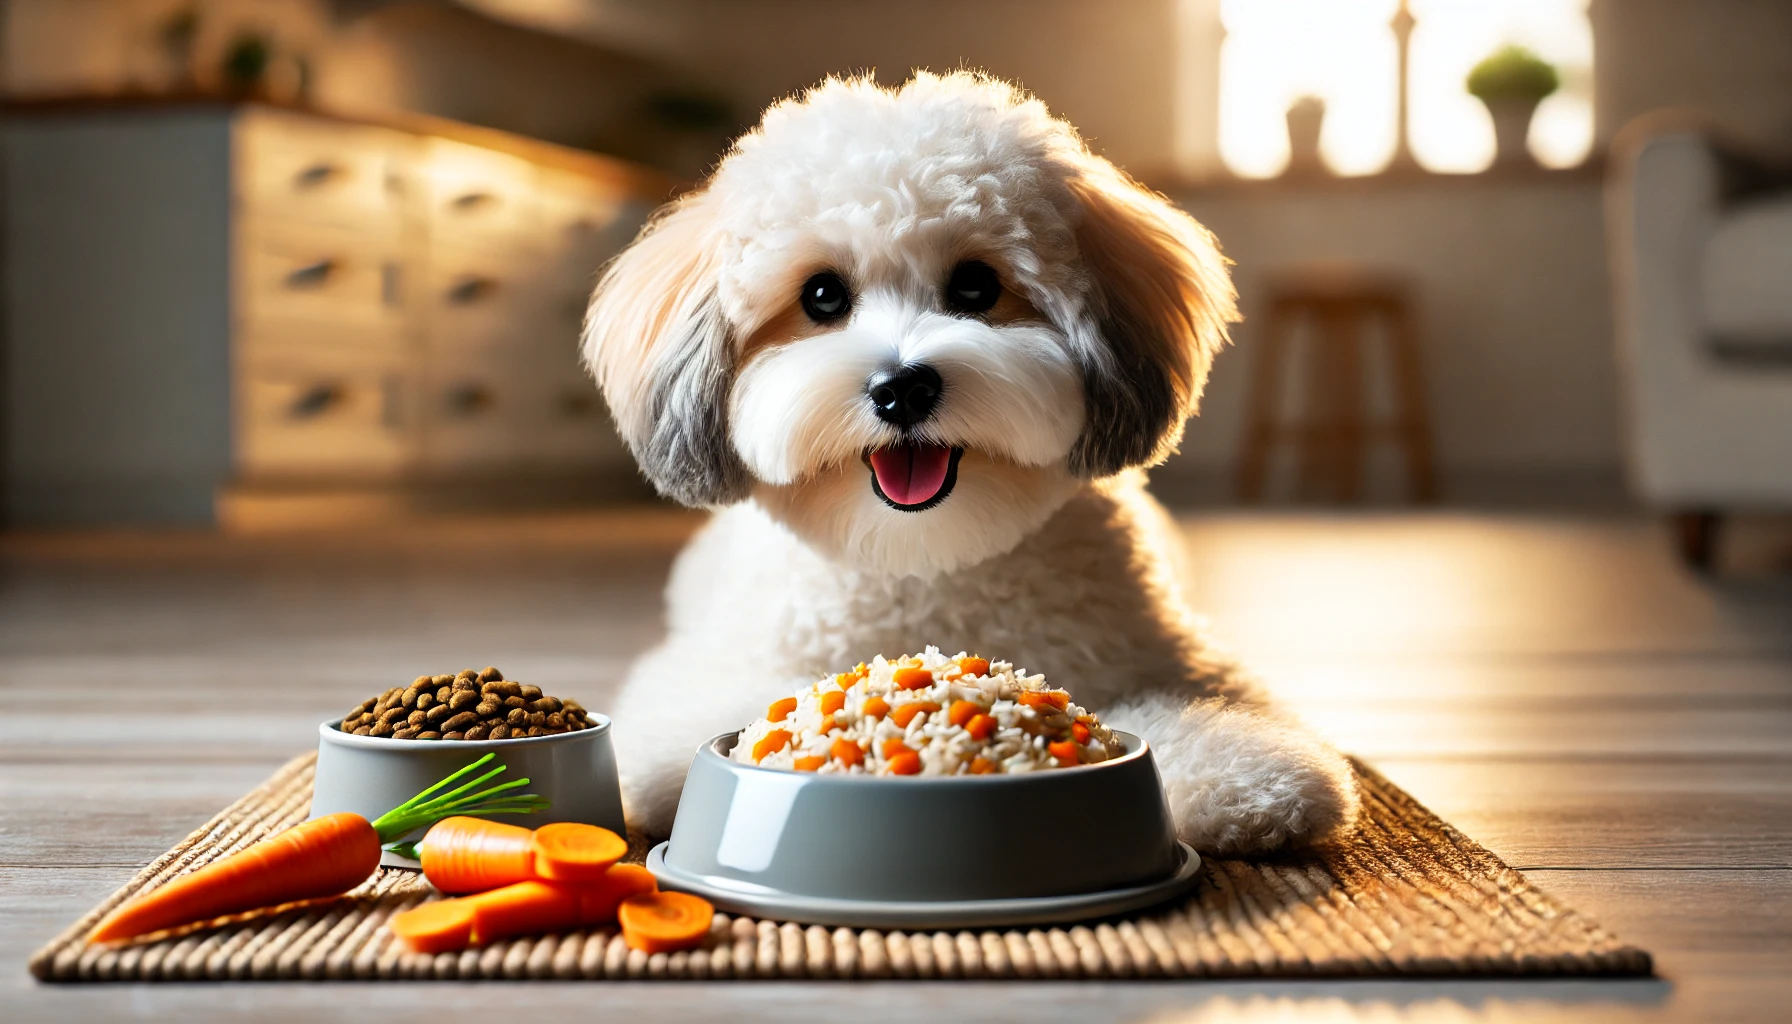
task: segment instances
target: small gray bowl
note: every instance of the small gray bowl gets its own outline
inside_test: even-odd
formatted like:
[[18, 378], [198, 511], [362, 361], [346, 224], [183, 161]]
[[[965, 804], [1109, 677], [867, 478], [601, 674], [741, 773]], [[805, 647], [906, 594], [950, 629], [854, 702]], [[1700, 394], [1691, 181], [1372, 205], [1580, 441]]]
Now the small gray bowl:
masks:
[[727, 757], [739, 734], [729, 732], [700, 746], [687, 777], [670, 840], [652, 851], [647, 864], [666, 887], [696, 892], [728, 910], [810, 923], [895, 927], [940, 927], [1067, 920], [1115, 913], [1165, 900], [1193, 884], [1200, 859], [1178, 841], [1149, 744], [1132, 734], [1116, 733], [1127, 753], [1109, 762], [1013, 775], [905, 777], [799, 773], [740, 764]]
[[[318, 753], [310, 812], [312, 817], [349, 811], [373, 820], [487, 753], [496, 754], [492, 764], [503, 763], [509, 769], [492, 783], [528, 778], [531, 784], [518, 791], [540, 794], [550, 802], [548, 810], [526, 815], [502, 815], [494, 819], [532, 827], [562, 821], [589, 823], [626, 835], [609, 718], [592, 713], [593, 728], [544, 736], [499, 740], [403, 740], [342, 733], [334, 720], [320, 723]], [[387, 853], [385, 863], [414, 864]]]

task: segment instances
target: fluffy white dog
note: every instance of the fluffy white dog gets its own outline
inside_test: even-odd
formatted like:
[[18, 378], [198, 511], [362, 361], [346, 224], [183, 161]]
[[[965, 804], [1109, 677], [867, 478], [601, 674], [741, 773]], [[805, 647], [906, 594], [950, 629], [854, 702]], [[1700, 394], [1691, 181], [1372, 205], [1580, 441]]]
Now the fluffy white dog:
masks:
[[759, 127], [740, 139], [704, 186], [666, 207], [601, 277], [586, 322], [584, 353], [642, 470], [666, 496], [719, 511], [679, 558], [668, 589], [669, 637], [633, 666], [613, 713], [630, 824], [654, 836], [667, 834], [693, 750], [710, 735], [742, 727], [799, 686], [879, 653], [968, 649], [1043, 673], [1108, 722], [1152, 741], [1181, 837], [1208, 853], [1254, 853], [1322, 837], [1352, 820], [1357, 805], [1351, 773], [1338, 754], [1267, 709], [1234, 666], [1207, 653], [1179, 594], [1174, 530], [1138, 472], [1174, 450], [1236, 307], [1225, 264], [1203, 227], [1087, 149], [1073, 128], [1009, 86], [975, 74], [919, 75], [893, 91], [866, 80], [832, 80], [767, 110]]

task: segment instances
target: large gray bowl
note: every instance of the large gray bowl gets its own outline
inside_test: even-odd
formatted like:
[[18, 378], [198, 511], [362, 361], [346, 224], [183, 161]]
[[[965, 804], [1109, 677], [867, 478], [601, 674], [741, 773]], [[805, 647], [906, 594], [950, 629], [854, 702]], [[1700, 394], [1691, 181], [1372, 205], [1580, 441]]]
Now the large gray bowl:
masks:
[[342, 733], [334, 720], [320, 724], [311, 817], [347, 811], [373, 820], [488, 752], [509, 769], [493, 783], [525, 778], [532, 782], [520, 791], [539, 794], [550, 801], [548, 810], [527, 815], [505, 815], [495, 819], [533, 827], [552, 822], [570, 821], [597, 825], [625, 835], [610, 719], [591, 713], [592, 729], [534, 737], [483, 741], [405, 740]]
[[1127, 753], [1109, 762], [1013, 775], [905, 777], [799, 773], [740, 764], [727, 758], [739, 734], [714, 737], [699, 748], [687, 776], [670, 840], [650, 855], [649, 866], [666, 886], [698, 892], [728, 909], [814, 923], [907, 926], [1058, 920], [1117, 912], [1168, 898], [1192, 883], [1198, 858], [1178, 842], [1151, 749], [1141, 737], [1117, 733]]

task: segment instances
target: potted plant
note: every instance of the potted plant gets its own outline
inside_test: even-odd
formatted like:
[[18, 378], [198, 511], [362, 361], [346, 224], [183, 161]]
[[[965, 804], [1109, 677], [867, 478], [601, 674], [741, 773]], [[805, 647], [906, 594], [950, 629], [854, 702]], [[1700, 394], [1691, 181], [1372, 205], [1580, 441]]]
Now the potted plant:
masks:
[[1528, 162], [1530, 158], [1526, 144], [1531, 120], [1539, 103], [1559, 88], [1560, 80], [1556, 68], [1526, 47], [1509, 44], [1499, 48], [1476, 64], [1467, 76], [1466, 89], [1487, 107], [1495, 128], [1497, 162], [1508, 165]]

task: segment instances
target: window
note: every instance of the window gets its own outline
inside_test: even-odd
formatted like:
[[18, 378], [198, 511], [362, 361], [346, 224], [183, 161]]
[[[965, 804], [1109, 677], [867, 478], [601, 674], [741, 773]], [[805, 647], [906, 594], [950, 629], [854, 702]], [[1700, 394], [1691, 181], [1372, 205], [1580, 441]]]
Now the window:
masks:
[[[1386, 168], [1397, 156], [1400, 48], [1395, 26], [1403, 0], [1219, 0], [1219, 14], [1225, 37], [1219, 51], [1219, 153], [1226, 167], [1244, 177], [1270, 177], [1282, 172], [1289, 160], [1286, 110], [1298, 97], [1312, 95], [1326, 102], [1319, 152], [1332, 171], [1345, 175], [1371, 174]], [[1485, 169], [1495, 156], [1491, 118], [1463, 86], [1470, 67], [1502, 43], [1527, 46], [1558, 67], [1563, 87], [1540, 106], [1531, 127], [1530, 150], [1546, 166], [1570, 166], [1584, 160], [1592, 144], [1592, 41], [1585, 0], [1404, 0], [1412, 22], [1407, 69], [1409, 149], [1421, 167], [1440, 172], [1471, 172]]]

